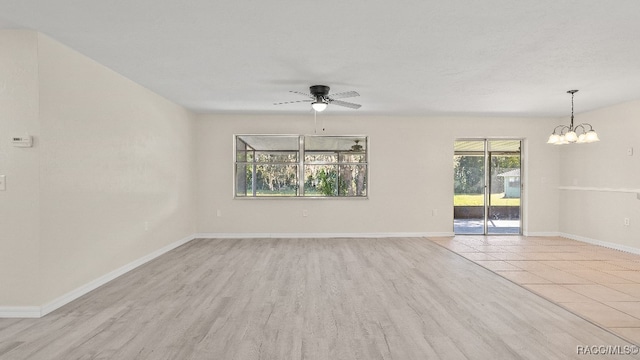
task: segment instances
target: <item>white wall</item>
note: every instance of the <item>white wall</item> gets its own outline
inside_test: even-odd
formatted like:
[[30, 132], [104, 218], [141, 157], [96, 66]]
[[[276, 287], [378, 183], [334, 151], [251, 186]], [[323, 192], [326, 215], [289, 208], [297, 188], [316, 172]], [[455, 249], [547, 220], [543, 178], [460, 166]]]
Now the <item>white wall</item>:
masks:
[[[569, 188], [560, 192], [560, 231], [572, 237], [611, 243], [640, 250], [640, 201], [636, 193], [616, 192], [622, 189], [634, 189], [640, 194], [640, 125], [640, 101], [635, 101], [575, 115], [575, 123], [588, 123], [592, 124], [602, 140], [597, 143], [561, 146], [561, 186]], [[633, 147], [633, 155], [628, 157], [627, 152], [628, 147]], [[569, 124], [567, 118], [556, 121], [560, 124]], [[629, 218], [630, 226], [624, 226], [624, 218]]]
[[97, 63], [40, 34], [39, 49], [41, 148], [41, 269], [42, 286], [41, 303], [52, 299], [170, 243], [195, 233], [194, 194], [194, 172], [193, 121], [189, 112]]
[[38, 139], [40, 132], [38, 117], [37, 34], [33, 32], [15, 31], [0, 31], [0, 174], [6, 176], [6, 191], [0, 191], [0, 305], [36, 305], [39, 286], [38, 268], [39, 260], [39, 190], [38, 185], [40, 148], [17, 148], [12, 146], [10, 140], [13, 135], [22, 135], [29, 133]]
[[[549, 119], [530, 118], [378, 117], [362, 116], [344, 117], [322, 115], [327, 135], [370, 135], [370, 160], [369, 199], [326, 199], [322, 200], [302, 199], [233, 199], [233, 134], [310, 134], [314, 132], [313, 118], [311, 114], [303, 116], [271, 116], [201, 115], [197, 121], [198, 167], [198, 229], [201, 233], [244, 234], [349, 234], [356, 233], [391, 234], [407, 233], [450, 234], [453, 230], [453, 143], [456, 138], [483, 137], [508, 137], [525, 138], [525, 233], [557, 233], [558, 161], [558, 149], [545, 144], [548, 130], [554, 123]], [[308, 211], [308, 217], [301, 217], [303, 209]], [[432, 209], [437, 209], [438, 215], [432, 216]], [[221, 211], [222, 217], [217, 217], [217, 210]]]
[[[42, 306], [68, 294], [94, 280], [195, 233], [195, 155], [193, 114], [78, 53], [43, 35], [28, 31], [1, 32], [0, 72], [7, 80], [1, 88], [1, 105], [0, 174], [7, 172], [7, 192], [0, 192], [1, 231], [0, 306]], [[26, 133], [36, 135], [36, 147], [29, 149], [9, 148], [9, 135]]]

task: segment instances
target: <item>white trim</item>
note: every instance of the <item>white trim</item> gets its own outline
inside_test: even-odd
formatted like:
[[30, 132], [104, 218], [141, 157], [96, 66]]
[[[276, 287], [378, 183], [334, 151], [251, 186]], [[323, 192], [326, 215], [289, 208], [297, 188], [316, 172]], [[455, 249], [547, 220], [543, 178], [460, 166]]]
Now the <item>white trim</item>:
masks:
[[134, 261], [95, 279], [86, 284], [79, 287], [67, 293], [40, 307], [40, 316], [44, 316], [49, 313], [84, 295], [97, 288], [136, 268], [194, 239], [193, 235], [192, 235], [167, 245], [153, 252]]
[[604, 241], [589, 238], [577, 235], [569, 234], [560, 232], [559, 236], [578, 241], [600, 246], [612, 249], [621, 251], [640, 255], [640, 248], [637, 248], [623, 245]]
[[194, 238], [202, 238], [223, 239], [227, 238], [236, 239], [250, 239], [254, 238], [258, 239], [267, 238], [386, 238], [409, 237], [439, 237], [454, 236], [454, 232], [402, 232], [400, 233], [199, 233], [194, 235]]
[[556, 237], [561, 236], [561, 233], [557, 232], [523, 232], [524, 237], [525, 236], [540, 237]]
[[612, 188], [590, 187], [568, 186], [559, 186], [558, 189], [562, 190], [585, 191], [609, 192], [630, 193], [635, 193], [640, 194], [640, 189], [622, 188]]
[[41, 317], [41, 308], [38, 306], [5, 306], [0, 308], [0, 318], [37, 318]]
[[603, 241], [581, 236], [572, 234], [560, 232], [529, 232], [525, 236], [553, 237], [561, 237], [607, 248], [640, 255], [640, 248], [637, 248], [614, 243], [610, 242]]

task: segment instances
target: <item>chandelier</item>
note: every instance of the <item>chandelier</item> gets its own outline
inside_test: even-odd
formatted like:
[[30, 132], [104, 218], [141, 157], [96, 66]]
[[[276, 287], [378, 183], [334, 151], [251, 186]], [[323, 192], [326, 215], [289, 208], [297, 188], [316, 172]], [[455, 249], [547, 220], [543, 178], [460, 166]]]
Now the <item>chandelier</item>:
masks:
[[[600, 141], [598, 135], [590, 124], [582, 123], [574, 127], [574, 94], [579, 90], [570, 90], [566, 92], [571, 94], [571, 120], [569, 125], [559, 125], [555, 127], [547, 142], [549, 144], [560, 145], [576, 143], [588, 143]], [[589, 130], [585, 127], [588, 126]]]

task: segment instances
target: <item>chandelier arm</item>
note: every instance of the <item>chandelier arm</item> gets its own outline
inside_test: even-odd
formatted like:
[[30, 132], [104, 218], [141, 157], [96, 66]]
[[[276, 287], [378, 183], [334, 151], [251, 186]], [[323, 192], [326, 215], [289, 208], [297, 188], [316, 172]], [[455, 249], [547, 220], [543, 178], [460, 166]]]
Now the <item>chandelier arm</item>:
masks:
[[[555, 127], [552, 133], [552, 134], [556, 134], [557, 129], [562, 128], [567, 128], [567, 126], [565, 125], [559, 125]], [[560, 134], [562, 131], [561, 129]]]
[[592, 131], [593, 129], [592, 125], [588, 123], [583, 123], [579, 125], [583, 126], [583, 130], [585, 125], [588, 126], [589, 126], [590, 130], [588, 131]]

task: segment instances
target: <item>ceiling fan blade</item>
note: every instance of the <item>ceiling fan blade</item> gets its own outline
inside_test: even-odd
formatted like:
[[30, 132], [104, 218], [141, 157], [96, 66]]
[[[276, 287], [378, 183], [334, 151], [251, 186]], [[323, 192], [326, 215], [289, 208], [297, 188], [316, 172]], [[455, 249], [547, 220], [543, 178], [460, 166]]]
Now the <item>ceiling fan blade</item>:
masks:
[[329, 102], [331, 103], [329, 104], [336, 105], [337, 105], [354, 109], [358, 109], [362, 106], [361, 105], [353, 103], [337, 100], [333, 100]]
[[290, 104], [293, 103], [310, 102], [314, 101], [312, 100], [300, 100], [296, 101], [289, 101], [277, 103], [274, 103], [274, 105]]
[[294, 93], [308, 97], [313, 99], [314, 97], [314, 96], [308, 93], [306, 93], [295, 91], [290, 91], [288, 92]]
[[339, 99], [352, 97], [361, 96], [355, 91], [349, 91], [345, 92], [333, 94], [330, 94], [328, 97], [332, 99]]

